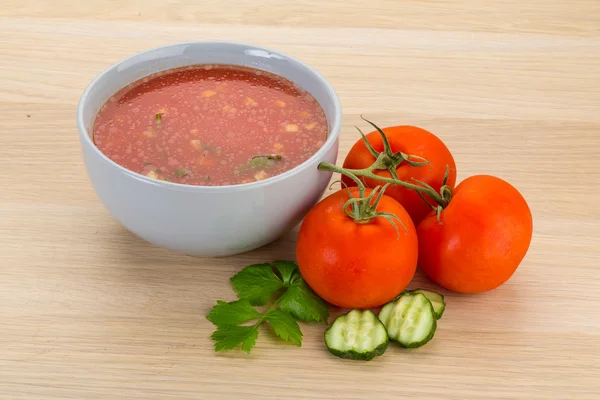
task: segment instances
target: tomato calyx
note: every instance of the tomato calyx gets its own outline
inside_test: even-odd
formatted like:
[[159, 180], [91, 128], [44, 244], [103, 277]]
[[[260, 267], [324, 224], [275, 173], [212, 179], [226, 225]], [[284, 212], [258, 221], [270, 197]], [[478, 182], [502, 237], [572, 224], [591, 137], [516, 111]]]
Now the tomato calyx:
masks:
[[404, 162], [413, 167], [418, 167], [430, 164], [430, 162], [424, 158], [419, 156], [411, 155], [401, 152], [393, 152], [387, 137], [381, 128], [361, 115], [361, 118], [372, 126], [380, 134], [384, 148], [382, 152], [378, 152], [373, 148], [360, 128], [355, 127], [359, 132], [368, 151], [375, 159], [375, 161], [370, 168], [373, 170], [387, 170], [394, 179], [399, 180], [396, 169]]
[[377, 208], [389, 184], [382, 186], [378, 186], [373, 189], [369, 195], [365, 195], [365, 186], [357, 177], [357, 182], [359, 193], [358, 197], [353, 196], [349, 188], [347, 187], [349, 199], [344, 203], [343, 208], [345, 214], [357, 223], [362, 224], [368, 223], [375, 218], [383, 218], [389, 222], [394, 228], [399, 236], [399, 230], [396, 221], [400, 222], [407, 235], [408, 233], [407, 229], [399, 217], [392, 213], [377, 211]]

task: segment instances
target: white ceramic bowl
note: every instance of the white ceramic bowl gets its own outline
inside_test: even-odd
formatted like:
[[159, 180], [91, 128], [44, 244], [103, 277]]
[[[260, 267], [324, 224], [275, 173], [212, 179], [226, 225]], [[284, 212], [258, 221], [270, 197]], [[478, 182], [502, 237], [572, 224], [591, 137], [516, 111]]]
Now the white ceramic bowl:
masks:
[[[77, 112], [77, 120], [84, 160], [88, 175], [100, 200], [113, 216], [130, 231], [154, 245], [187, 254], [199, 256], [227, 256], [252, 250], [273, 241], [297, 225], [308, 211], [322, 196], [332, 174], [317, 170], [317, 165], [324, 160], [334, 164], [337, 158], [341, 118], [341, 108], [338, 97], [328, 82], [317, 72], [301, 62], [278, 52], [255, 46], [228, 42], [193, 42], [165, 46], [134, 55], [113, 65], [93, 80], [81, 97]], [[312, 94], [324, 110], [329, 126], [329, 135], [323, 146], [306, 162], [282, 174], [257, 182], [239, 185], [202, 187], [159, 181], [128, 170], [113, 162], [97, 149], [92, 140], [92, 127], [98, 111], [111, 96], [125, 86], [148, 75], [171, 68], [208, 63], [218, 63], [248, 66], [274, 73], [287, 78]]]

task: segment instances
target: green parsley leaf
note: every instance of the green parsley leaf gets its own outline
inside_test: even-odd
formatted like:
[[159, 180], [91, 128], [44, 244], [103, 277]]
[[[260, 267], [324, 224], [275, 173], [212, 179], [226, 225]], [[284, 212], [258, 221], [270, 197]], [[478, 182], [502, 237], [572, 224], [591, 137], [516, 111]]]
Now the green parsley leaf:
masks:
[[293, 283], [281, 297], [279, 301], [279, 308], [284, 311], [289, 313], [299, 320], [308, 322], [315, 321], [320, 322], [328, 320], [329, 312], [326, 303], [313, 292], [303, 279], [298, 279]]
[[247, 299], [235, 301], [229, 303], [221, 300], [218, 300], [216, 305], [212, 309], [207, 318], [209, 321], [218, 326], [225, 325], [238, 325], [261, 317], [261, 313], [254, 309], [248, 300]]
[[289, 261], [274, 261], [273, 264], [278, 271], [281, 276], [284, 285], [290, 285], [295, 276], [299, 273], [298, 270], [298, 266], [296, 263]]
[[[327, 321], [329, 314], [327, 304], [315, 294], [304, 280], [296, 263], [292, 261], [273, 261], [275, 262], [247, 266], [230, 279], [239, 299], [229, 303], [219, 299], [206, 318], [218, 327], [211, 337], [215, 342], [215, 351], [228, 350], [241, 346], [242, 350], [249, 353], [255, 344], [258, 336], [258, 327], [263, 323], [269, 323], [277, 336], [288, 342], [301, 346], [303, 335], [297, 320], [308, 321]], [[261, 313], [253, 307], [263, 305], [271, 303], [267, 311]], [[250, 321], [255, 321], [253, 326], [241, 325]]]
[[270, 323], [275, 333], [282, 339], [288, 342], [301, 346], [303, 335], [297, 322], [291, 315], [280, 310], [274, 310], [267, 313], [265, 317]]
[[254, 264], [246, 267], [231, 278], [230, 278], [234, 289], [238, 294], [238, 299], [247, 299], [252, 305], [257, 306], [265, 305], [272, 296], [279, 290], [283, 288], [282, 282], [275, 274], [270, 264]]
[[241, 344], [242, 351], [249, 353], [255, 344], [258, 336], [257, 326], [246, 326], [224, 325], [218, 327], [211, 337], [215, 342], [214, 347], [215, 351], [229, 350], [237, 347]]

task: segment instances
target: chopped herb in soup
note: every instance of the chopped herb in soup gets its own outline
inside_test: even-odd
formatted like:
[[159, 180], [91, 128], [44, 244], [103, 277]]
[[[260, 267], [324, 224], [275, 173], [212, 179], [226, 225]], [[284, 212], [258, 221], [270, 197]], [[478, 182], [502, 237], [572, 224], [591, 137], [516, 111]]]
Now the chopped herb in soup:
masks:
[[101, 109], [95, 121], [93, 132], [94, 142], [101, 152], [115, 162], [128, 169], [155, 179], [191, 185], [215, 186], [247, 183], [265, 179], [292, 169], [312, 156], [325, 142], [328, 130], [327, 121], [322, 109], [310, 94], [282, 77], [252, 68], [224, 65], [203, 65], [170, 70], [147, 77], [126, 87], [114, 95]]

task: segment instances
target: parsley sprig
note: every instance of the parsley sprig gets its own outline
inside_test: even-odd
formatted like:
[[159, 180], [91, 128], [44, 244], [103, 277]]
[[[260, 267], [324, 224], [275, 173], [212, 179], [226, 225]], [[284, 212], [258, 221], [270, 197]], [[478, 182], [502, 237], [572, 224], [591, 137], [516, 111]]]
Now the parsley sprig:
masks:
[[[326, 303], [313, 292], [303, 279], [297, 265], [290, 261], [275, 261], [271, 263], [249, 265], [232, 277], [231, 282], [239, 300], [228, 302], [219, 299], [206, 318], [218, 327], [211, 337], [215, 343], [215, 351], [230, 350], [240, 346], [243, 351], [249, 353], [254, 346], [258, 337], [258, 327], [267, 321], [277, 336], [287, 342], [301, 346], [303, 336], [298, 321], [313, 322], [326, 322], [329, 315]], [[256, 307], [266, 307], [265, 312], [260, 312]]]

